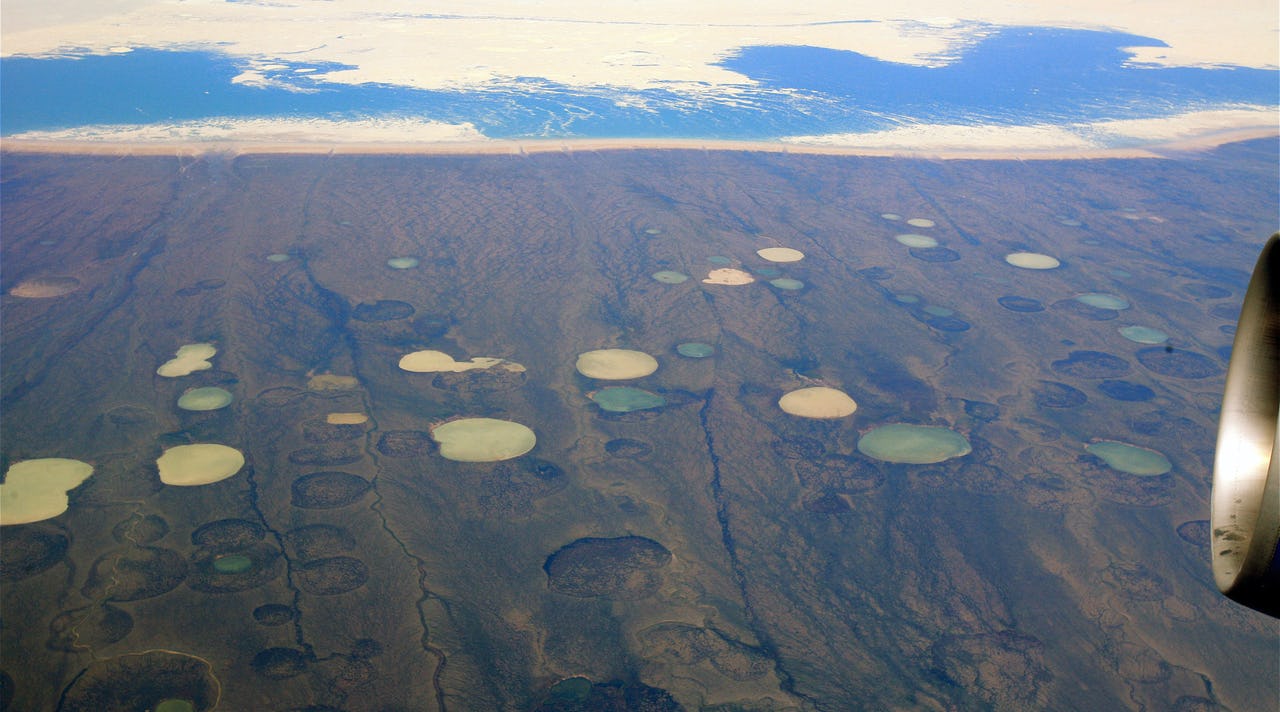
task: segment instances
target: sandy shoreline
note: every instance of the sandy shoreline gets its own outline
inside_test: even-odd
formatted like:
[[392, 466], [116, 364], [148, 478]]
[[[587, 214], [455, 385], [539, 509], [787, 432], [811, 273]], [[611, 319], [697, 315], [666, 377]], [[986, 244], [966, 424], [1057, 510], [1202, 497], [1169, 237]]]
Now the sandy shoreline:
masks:
[[343, 143], [303, 141], [151, 141], [133, 142], [0, 139], [0, 152], [119, 156], [280, 155], [505, 155], [642, 150], [683, 150], [784, 153], [815, 155], [885, 157], [939, 160], [1059, 160], [1125, 158], [1167, 158], [1178, 154], [1208, 151], [1230, 143], [1280, 136], [1279, 128], [1250, 128], [1228, 130], [1165, 142], [1156, 142], [1139, 147], [1086, 149], [1080, 150], [1009, 147], [914, 150], [907, 148], [874, 148], [853, 146], [815, 145], [779, 142], [688, 139], [598, 139], [496, 140], [449, 142], [357, 142]]

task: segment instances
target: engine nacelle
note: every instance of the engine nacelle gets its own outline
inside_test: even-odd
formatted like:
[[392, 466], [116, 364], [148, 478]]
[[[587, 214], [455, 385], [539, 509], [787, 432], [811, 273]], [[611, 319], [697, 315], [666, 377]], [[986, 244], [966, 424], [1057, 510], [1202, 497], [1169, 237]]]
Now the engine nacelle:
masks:
[[1280, 617], [1280, 425], [1280, 233], [1269, 238], [1259, 258], [1247, 290], [1236, 331], [1221, 411], [1213, 478], [1211, 517], [1213, 574], [1219, 590], [1237, 602], [1275, 617]]

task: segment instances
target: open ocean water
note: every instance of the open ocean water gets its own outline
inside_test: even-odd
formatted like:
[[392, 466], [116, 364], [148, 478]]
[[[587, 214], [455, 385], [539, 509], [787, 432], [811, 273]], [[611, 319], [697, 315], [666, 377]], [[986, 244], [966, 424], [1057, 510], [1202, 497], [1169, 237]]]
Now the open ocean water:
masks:
[[1112, 32], [1024, 27], [996, 30], [942, 66], [919, 66], [883, 61], [859, 53], [808, 46], [747, 46], [720, 63], [750, 80], [729, 95], [661, 89], [643, 90], [568, 86], [533, 77], [515, 77], [498, 85], [462, 91], [431, 91], [381, 84], [350, 85], [324, 82], [324, 73], [348, 68], [334, 64], [276, 62], [279, 69], [266, 72], [272, 86], [248, 86], [231, 81], [249, 66], [247, 60], [211, 51], [136, 50], [125, 54], [0, 59], [0, 134], [101, 125], [160, 124], [206, 119], [283, 117], [345, 119], [411, 117], [450, 123], [471, 123], [488, 138], [645, 138], [770, 139], [784, 136], [868, 132], [919, 123], [985, 125], [1069, 124], [1118, 119], [1159, 118], [1189, 111], [1280, 103], [1280, 72], [1271, 69], [1161, 67], [1129, 63], [1126, 47], [1163, 45], [1159, 40]]

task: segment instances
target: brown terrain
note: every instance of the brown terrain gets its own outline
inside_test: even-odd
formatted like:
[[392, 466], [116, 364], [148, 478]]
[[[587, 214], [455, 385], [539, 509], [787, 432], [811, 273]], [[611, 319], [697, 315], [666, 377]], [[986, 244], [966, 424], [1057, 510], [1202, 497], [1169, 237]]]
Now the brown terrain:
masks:
[[[1266, 710], [1280, 694], [1278, 623], [1219, 597], [1209, 570], [1207, 511], [1217, 408], [1240, 298], [1258, 248], [1276, 228], [1277, 142], [1273, 137], [1175, 157], [1069, 161], [935, 160], [702, 150], [571, 151], [490, 155], [74, 155], [4, 152], [2, 167], [2, 466], [45, 456], [81, 459], [96, 468], [57, 518], [0, 528], [0, 710], [148, 710], [169, 699], [199, 710], [1149, 709]], [[534, 450], [504, 462], [462, 463], [441, 458], [430, 428], [458, 416], [511, 419], [536, 431]], [[859, 436], [888, 422], [944, 426], [965, 435], [973, 451], [934, 465], [889, 464], [860, 453]], [[223, 481], [189, 488], [162, 484], [155, 463], [165, 448], [219, 442], [244, 452], [245, 469]], [[630, 382], [596, 382], [573, 369], [580, 352], [629, 348], [655, 355], [658, 371]], [[853, 415], [824, 421], [787, 415], [776, 404], [783, 393], [815, 384], [840, 388], [859, 404]], [[510, 360], [525, 367], [432, 374], [399, 370], [399, 358], [419, 349]], [[1158, 476], [1123, 473], [1083, 449], [1111, 439], [1162, 452], [1174, 467]], [[587, 397], [607, 385], [631, 385], [662, 396], [663, 407], [614, 414]], [[155, 374], [182, 344], [213, 343], [212, 368], [172, 379]], [[205, 412], [175, 407], [183, 392], [206, 385], [232, 392], [231, 406]], [[1056, 256], [1057, 270], [1021, 270], [1003, 261], [1013, 251]], [[752, 285], [703, 284], [709, 270], [729, 266], [758, 274]], [[1135, 344], [1117, 331], [1133, 324], [1169, 333], [1168, 344]], [[780, 245], [806, 253], [800, 262], [771, 265], [755, 251]], [[1130, 306], [1118, 311], [1074, 300], [1087, 292], [1117, 296]], [[706, 359], [678, 355], [676, 345], [697, 341], [716, 347]], [[926, 234], [937, 247], [906, 247], [893, 237]], [[663, 269], [692, 277], [674, 285], [650, 277]], [[802, 281], [798, 290], [768, 284], [778, 276]]]

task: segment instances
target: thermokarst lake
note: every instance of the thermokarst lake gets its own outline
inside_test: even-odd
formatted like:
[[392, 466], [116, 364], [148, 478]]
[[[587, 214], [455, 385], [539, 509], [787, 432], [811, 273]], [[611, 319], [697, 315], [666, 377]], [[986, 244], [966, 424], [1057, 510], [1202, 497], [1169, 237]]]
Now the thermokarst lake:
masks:
[[1240, 300], [1259, 245], [1276, 229], [1277, 140], [1261, 139], [1165, 158], [1060, 161], [928, 160], [711, 150], [556, 151], [526, 155], [69, 155], [5, 152], [0, 170], [3, 443], [0, 494], [0, 710], [440, 710], [1265, 709], [1277, 699], [1277, 623], [1217, 595], [1209, 568], [1208, 499], [1216, 420]]

